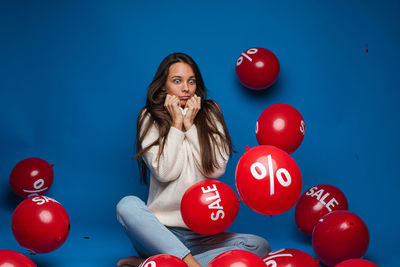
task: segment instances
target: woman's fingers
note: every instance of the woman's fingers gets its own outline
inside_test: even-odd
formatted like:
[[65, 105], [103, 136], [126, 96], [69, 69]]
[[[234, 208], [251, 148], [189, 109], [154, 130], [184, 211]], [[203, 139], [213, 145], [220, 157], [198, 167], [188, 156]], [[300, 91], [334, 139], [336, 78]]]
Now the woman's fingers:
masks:
[[180, 108], [180, 103], [179, 98], [175, 97], [177, 96], [169, 95], [167, 94], [164, 104], [164, 105], [166, 109], [170, 115], [172, 119], [172, 126], [177, 127], [175, 128], [181, 129], [183, 120], [183, 116], [181, 111]]

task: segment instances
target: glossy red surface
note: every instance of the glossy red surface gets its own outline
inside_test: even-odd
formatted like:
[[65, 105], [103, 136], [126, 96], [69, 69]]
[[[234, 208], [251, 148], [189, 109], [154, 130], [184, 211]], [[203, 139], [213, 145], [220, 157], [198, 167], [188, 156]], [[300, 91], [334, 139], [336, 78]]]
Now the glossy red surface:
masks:
[[0, 250], [0, 266], [3, 267], [36, 267], [36, 264], [26, 256], [18, 252], [10, 250]]
[[38, 158], [28, 158], [21, 161], [15, 165], [11, 172], [10, 177], [10, 183], [11, 187], [16, 194], [22, 197], [27, 197], [31, 195], [41, 195], [47, 192], [52, 184], [54, 175], [53, 172], [53, 165], [51, 165], [46, 161], [42, 159]]
[[208, 267], [264, 267], [266, 266], [262, 259], [257, 255], [251, 252], [240, 250], [232, 250], [221, 254], [212, 260], [207, 266]]
[[159, 266], [166, 267], [187, 267], [188, 265], [178, 257], [172, 255], [162, 254], [158, 254], [160, 255], [156, 255], [149, 258], [138, 267], [155, 267]]
[[270, 50], [260, 47], [254, 47], [247, 50], [240, 55], [237, 60], [236, 65], [236, 73], [239, 80], [244, 86], [248, 88], [257, 90], [264, 89], [270, 86], [277, 80], [280, 70], [280, 66], [278, 58]]
[[282, 150], [272, 146], [263, 146], [254, 147], [244, 153], [237, 164], [235, 176], [236, 185], [240, 196], [244, 203], [254, 210], [262, 214], [269, 215], [273, 215], [282, 213], [292, 208], [300, 197], [302, 186], [302, 179], [300, 171], [296, 163], [289, 154]]
[[70, 228], [69, 216], [63, 206], [55, 200], [45, 196], [35, 196], [24, 200], [17, 206], [12, 216], [12, 231], [16, 240], [20, 245], [37, 253], [48, 253], [60, 247], [64, 243], [68, 236]]
[[305, 123], [303, 118], [299, 111], [291, 105], [279, 103], [268, 107], [262, 112], [257, 121], [256, 126], [256, 136], [257, 140], [260, 145], [273, 145], [289, 153], [293, 153], [301, 144], [305, 135]]
[[295, 220], [299, 230], [311, 236], [313, 230], [315, 226], [322, 217], [328, 213], [335, 210], [348, 210], [348, 202], [346, 197], [342, 191], [338, 188], [332, 185], [324, 184], [320, 185], [317, 185], [310, 188], [301, 196], [296, 206], [295, 211]]
[[239, 210], [239, 201], [234, 191], [227, 185], [221, 182], [213, 180], [207, 180], [196, 183], [185, 192], [181, 202], [181, 212], [184, 221], [189, 228], [195, 232], [206, 235], [216, 234], [224, 231], [234, 222]]
[[267, 267], [319, 267], [319, 261], [315, 259], [310, 255], [300, 250], [296, 249], [282, 249], [273, 251], [266, 255], [263, 259]]
[[366, 252], [369, 245], [369, 234], [367, 226], [359, 216], [349, 211], [338, 210], [327, 214], [318, 222], [313, 231], [312, 236], [312, 245], [316, 255], [326, 266], [333, 266], [345, 260], [353, 258], [361, 258]]

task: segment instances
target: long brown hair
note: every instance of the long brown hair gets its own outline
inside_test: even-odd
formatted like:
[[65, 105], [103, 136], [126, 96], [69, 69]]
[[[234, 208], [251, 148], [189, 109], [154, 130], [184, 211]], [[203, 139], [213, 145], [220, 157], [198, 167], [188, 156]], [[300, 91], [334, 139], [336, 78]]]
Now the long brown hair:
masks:
[[[172, 122], [172, 118], [164, 106], [164, 104], [167, 93], [163, 88], [166, 82], [169, 72], [170, 66], [178, 62], [186, 63], [191, 66], [196, 78], [196, 90], [195, 94], [201, 98], [201, 108], [195, 118], [194, 123], [197, 127], [198, 134], [201, 151], [202, 164], [204, 173], [212, 173], [215, 169], [219, 167], [213, 147], [218, 148], [218, 153], [222, 154], [221, 148], [229, 157], [234, 150], [231, 139], [219, 105], [213, 100], [206, 99], [207, 95], [206, 89], [199, 69], [194, 60], [188, 55], [181, 53], [174, 53], [169, 55], [161, 62], [155, 75], [151, 83], [148, 88], [146, 104], [139, 113], [137, 120], [136, 153], [135, 157], [138, 161], [141, 177], [141, 181], [147, 184], [147, 167], [142, 157], [153, 145], [159, 145], [158, 160], [163, 152], [166, 141], [166, 136], [168, 135]], [[159, 138], [144, 149], [141, 145], [143, 140], [154, 123], [158, 126], [159, 134]], [[223, 128], [223, 134], [218, 130], [217, 123], [221, 124]], [[146, 125], [143, 124], [146, 119]], [[220, 145], [217, 139], [220, 139]]]

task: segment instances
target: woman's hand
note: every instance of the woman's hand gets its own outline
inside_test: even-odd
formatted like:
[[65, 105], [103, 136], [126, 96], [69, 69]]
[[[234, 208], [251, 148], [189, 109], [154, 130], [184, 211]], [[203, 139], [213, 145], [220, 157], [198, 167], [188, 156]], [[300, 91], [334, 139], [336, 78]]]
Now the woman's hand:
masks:
[[185, 115], [183, 120], [183, 124], [186, 130], [190, 129], [190, 128], [193, 124], [195, 118], [197, 114], [201, 108], [201, 98], [195, 95], [189, 99], [186, 103], [185, 108], [187, 108], [187, 110], [186, 115]]
[[180, 108], [180, 102], [179, 98], [173, 95], [166, 94], [166, 100], [165, 98], [164, 107], [166, 108], [170, 115], [172, 119], [172, 126], [180, 130], [182, 130], [183, 118], [182, 112]]

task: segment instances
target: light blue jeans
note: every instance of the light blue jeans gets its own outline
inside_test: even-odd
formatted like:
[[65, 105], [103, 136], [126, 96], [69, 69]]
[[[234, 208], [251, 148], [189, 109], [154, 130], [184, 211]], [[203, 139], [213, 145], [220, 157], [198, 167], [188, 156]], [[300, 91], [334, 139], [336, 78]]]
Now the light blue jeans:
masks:
[[221, 253], [232, 250], [244, 250], [252, 252], [263, 257], [271, 251], [269, 243], [265, 239], [255, 235], [223, 232], [215, 235], [200, 235], [188, 229], [176, 227], [166, 227], [160, 222], [141, 199], [135, 196], [126, 196], [117, 204], [117, 219], [121, 224], [139, 255], [144, 258], [158, 254], [168, 254], [176, 256], [182, 259], [190, 252], [194, 257], [202, 266], [206, 266], [209, 262]]

